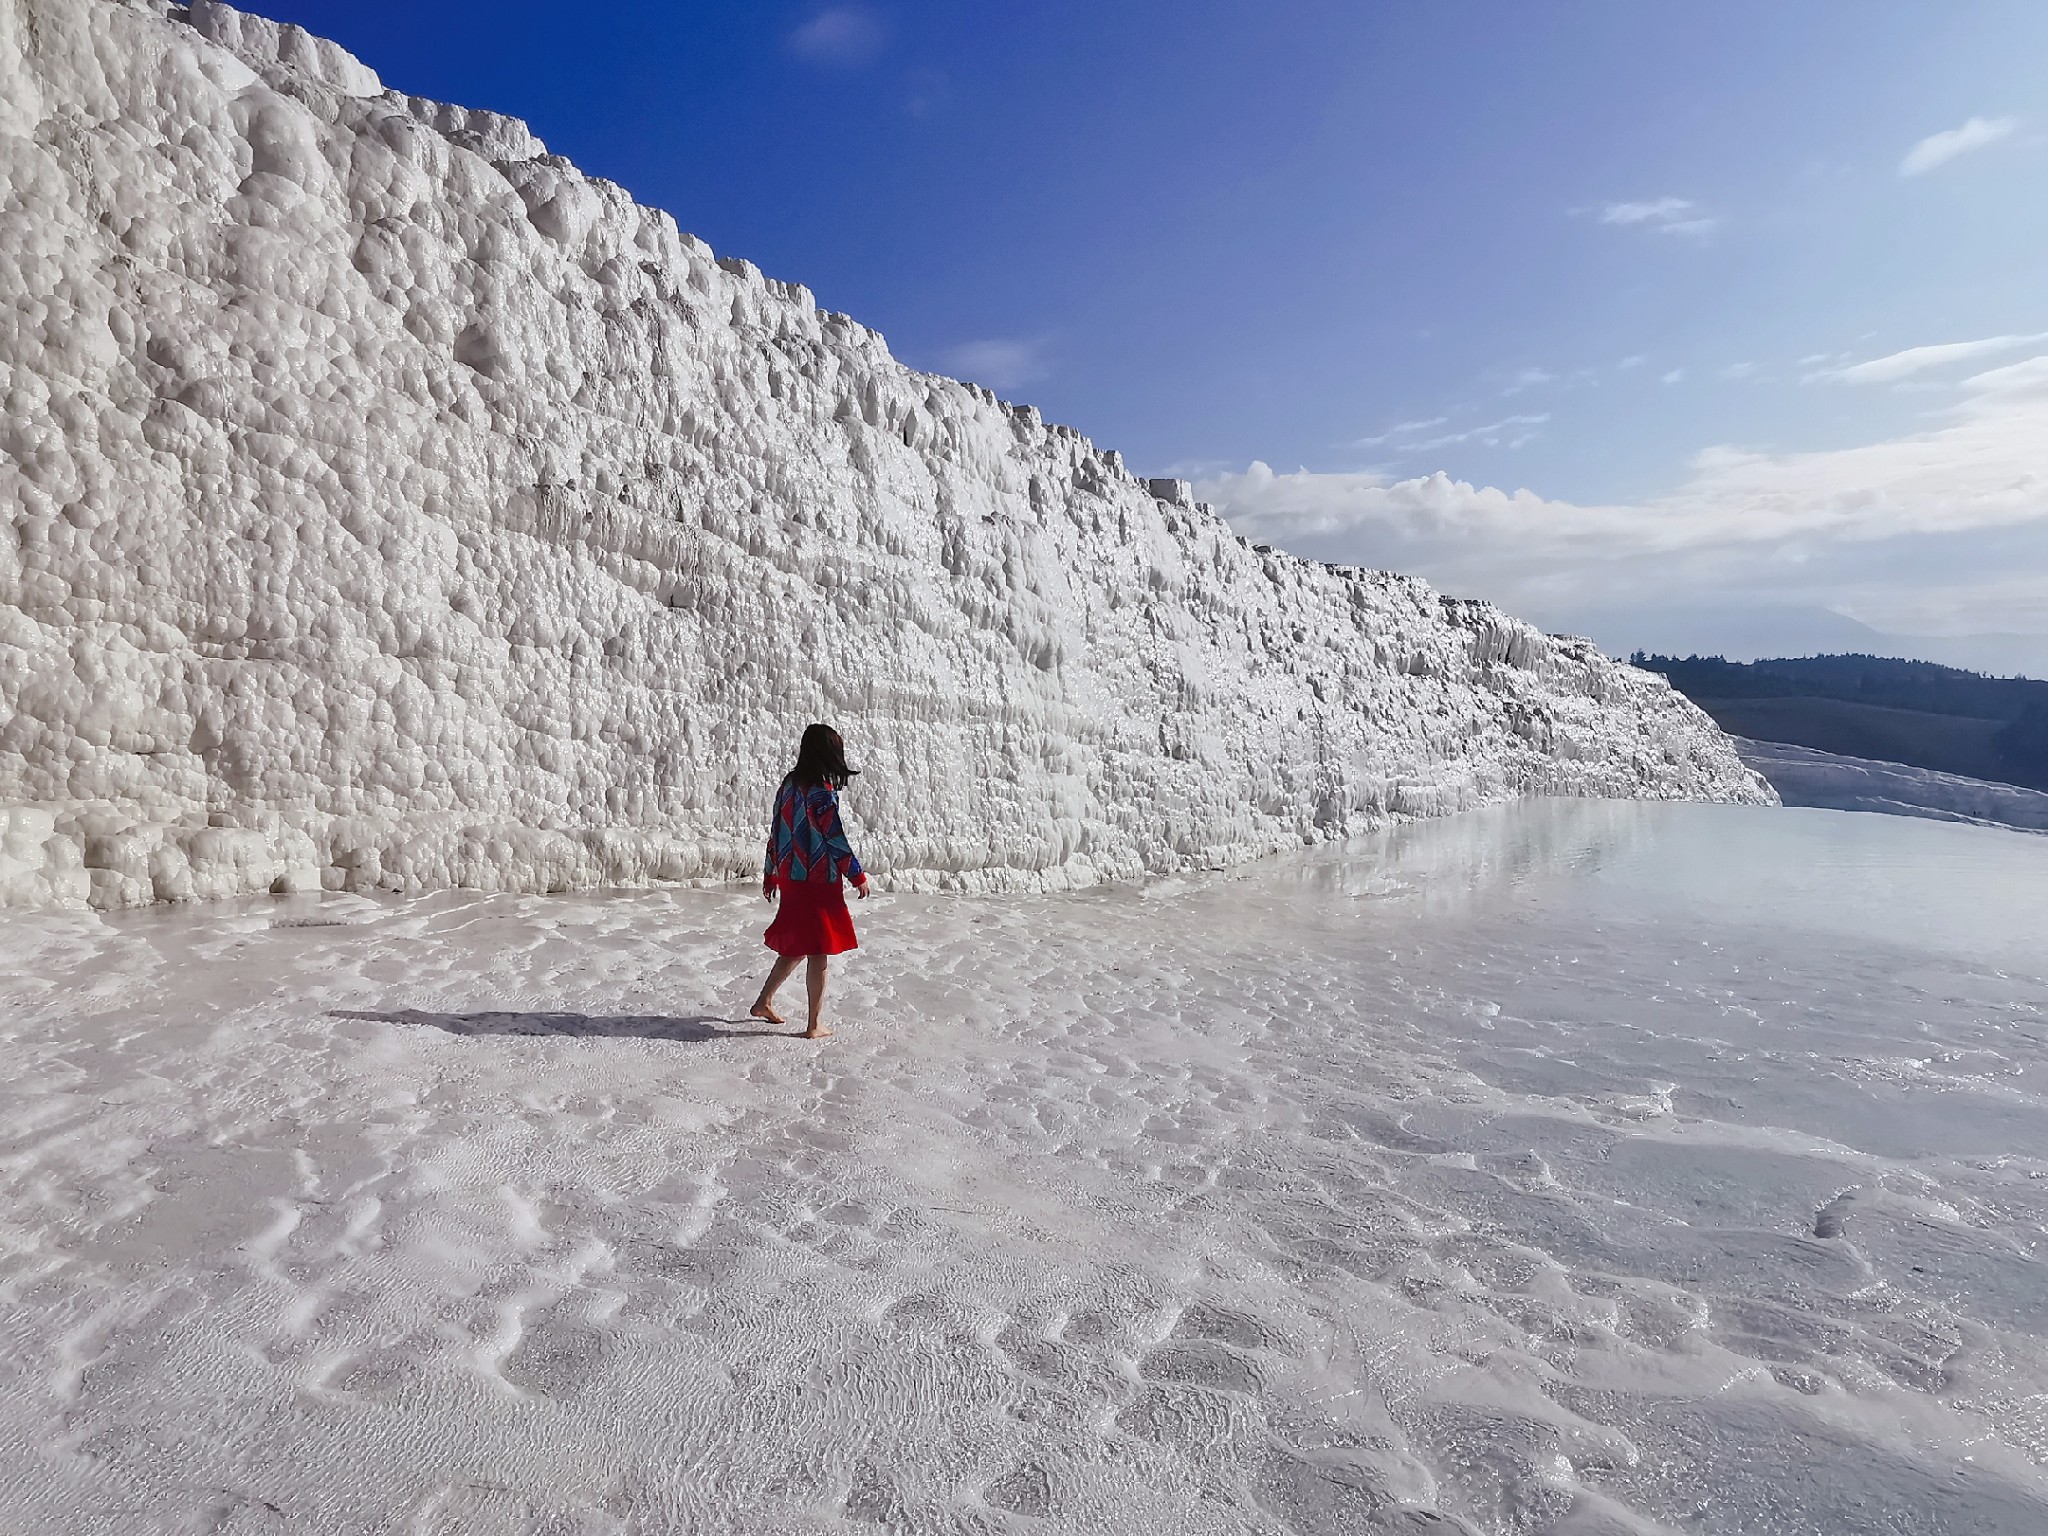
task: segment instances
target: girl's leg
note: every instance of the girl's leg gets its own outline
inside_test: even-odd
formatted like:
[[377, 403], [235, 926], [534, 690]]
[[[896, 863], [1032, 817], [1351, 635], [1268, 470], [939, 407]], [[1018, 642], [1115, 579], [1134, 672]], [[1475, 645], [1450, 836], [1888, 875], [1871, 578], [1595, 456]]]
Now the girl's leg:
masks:
[[799, 956], [778, 956], [760, 993], [749, 1012], [749, 1016], [763, 1019], [771, 1023], [780, 1024], [785, 1021], [772, 1007], [773, 994], [795, 969]]
[[809, 1026], [806, 1032], [807, 1037], [820, 1038], [831, 1034], [831, 1030], [823, 1025], [823, 1004], [829, 956], [822, 954], [808, 956], [807, 978], [809, 1009]]

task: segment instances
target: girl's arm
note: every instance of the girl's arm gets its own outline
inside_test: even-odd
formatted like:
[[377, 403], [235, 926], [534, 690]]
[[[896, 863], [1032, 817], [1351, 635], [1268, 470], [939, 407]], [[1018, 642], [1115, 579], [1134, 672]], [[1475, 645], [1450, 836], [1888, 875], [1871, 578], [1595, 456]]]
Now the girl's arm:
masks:
[[839, 813], [837, 794], [828, 790], [815, 792], [812, 804], [814, 823], [824, 840], [828, 856], [841, 876], [858, 887], [865, 887], [867, 877], [845, 834]]

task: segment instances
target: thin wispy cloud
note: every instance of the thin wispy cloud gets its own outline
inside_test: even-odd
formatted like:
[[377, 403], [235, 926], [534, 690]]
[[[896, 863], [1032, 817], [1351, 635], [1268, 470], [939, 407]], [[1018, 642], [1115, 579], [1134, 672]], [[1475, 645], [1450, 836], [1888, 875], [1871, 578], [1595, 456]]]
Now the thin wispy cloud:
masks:
[[1000, 391], [1011, 390], [1047, 377], [1051, 370], [1044, 343], [1036, 339], [1013, 338], [986, 338], [960, 344], [948, 350], [943, 357], [944, 366], [955, 375]]
[[1645, 223], [1662, 222], [1688, 214], [1695, 206], [1690, 200], [1668, 197], [1651, 201], [1611, 202], [1604, 205], [1600, 217], [1602, 223], [1627, 225]]
[[1557, 375], [1540, 367], [1531, 366], [1520, 369], [1509, 375], [1501, 391], [1502, 396], [1512, 396], [1530, 389], [1552, 384], [1558, 381]]
[[1536, 436], [1536, 429], [1550, 419], [1550, 412], [1528, 412], [1473, 426], [1461, 426], [1450, 432], [1438, 432], [1437, 427], [1451, 425], [1449, 416], [1434, 416], [1425, 422], [1397, 422], [1385, 430], [1351, 443], [1354, 449], [1376, 449], [1389, 445], [1399, 459], [1408, 459], [1419, 453], [1429, 453], [1465, 442], [1476, 442], [1487, 449], [1517, 449]]
[[1357, 440], [1352, 446], [1359, 447], [1391, 446], [1399, 456], [1410, 456], [1456, 445], [1475, 443], [1488, 447], [1519, 448], [1534, 438], [1535, 430], [1550, 420], [1550, 412], [1517, 414], [1447, 432], [1433, 431], [1449, 424], [1449, 418], [1443, 417], [1400, 423], [1375, 436]]
[[1686, 370], [1682, 367], [1669, 370], [1660, 376], [1660, 382], [1665, 385], [1675, 385], [1683, 381], [1686, 376]]
[[1718, 218], [1707, 214], [1692, 200], [1674, 197], [1666, 197], [1652, 200], [1611, 202], [1602, 205], [1597, 220], [1606, 225], [1642, 227], [1666, 234], [1700, 236], [1710, 232], [1720, 224]]
[[1351, 445], [1355, 447], [1376, 447], [1412, 438], [1448, 423], [1449, 417], [1441, 416], [1427, 419], [1399, 422], [1377, 434], [1355, 440]]
[[1851, 384], [1882, 384], [1898, 382], [1932, 369], [1968, 362], [2048, 341], [2048, 332], [1990, 337], [1978, 340], [1915, 347], [1843, 367], [1822, 370], [1807, 375], [1807, 380]]
[[1449, 446], [1475, 442], [1483, 446], [1519, 448], [1537, 436], [1534, 430], [1550, 420], [1550, 412], [1509, 415], [1495, 421], [1426, 439], [1410, 445], [1410, 451], [1423, 452]]
[[2014, 117], [1986, 118], [1973, 116], [1960, 126], [1932, 134], [1918, 141], [1909, 151], [1899, 165], [1899, 173], [1903, 178], [1924, 175], [1945, 165], [1964, 154], [1990, 145], [2010, 136], [2020, 124]]
[[869, 6], [845, 3], [821, 10], [788, 34], [787, 45], [794, 54], [813, 65], [841, 68], [854, 67], [867, 63], [879, 54], [886, 39], [886, 30], [880, 17]]

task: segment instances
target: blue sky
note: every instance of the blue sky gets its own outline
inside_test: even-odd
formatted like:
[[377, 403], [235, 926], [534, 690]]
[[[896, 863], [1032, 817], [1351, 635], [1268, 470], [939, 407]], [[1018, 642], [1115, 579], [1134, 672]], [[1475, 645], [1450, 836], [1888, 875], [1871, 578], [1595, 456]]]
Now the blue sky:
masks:
[[[1123, 451], [1140, 470], [1188, 472], [1242, 527], [1309, 554], [1406, 568], [1619, 646], [1706, 643], [1732, 652], [1794, 617], [1843, 615], [1894, 633], [2048, 632], [2048, 375], [2048, 233], [2048, 5], [2026, 0], [1631, 5], [1618, 0], [983, 4], [913, 0], [739, 5], [624, 0], [578, 13], [528, 0], [264, 0], [256, 8], [342, 41], [398, 88], [525, 117], [554, 149], [675, 214], [684, 227], [876, 326], [909, 363], [977, 378]], [[1707, 630], [1693, 642], [1652, 633], [1682, 607]]]

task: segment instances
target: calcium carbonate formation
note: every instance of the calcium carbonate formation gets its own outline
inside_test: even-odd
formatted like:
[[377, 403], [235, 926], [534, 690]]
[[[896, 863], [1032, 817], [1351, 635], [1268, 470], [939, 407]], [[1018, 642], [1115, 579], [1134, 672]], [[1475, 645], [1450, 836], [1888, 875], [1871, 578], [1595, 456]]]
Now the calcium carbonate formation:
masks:
[[330, 42], [202, 0], [9, 0], [0, 7], [0, 369], [6, 454], [0, 465], [0, 902], [110, 907], [272, 890], [562, 887], [723, 878], [757, 868], [768, 796], [805, 721], [839, 723], [864, 774], [846, 803], [865, 858], [898, 885], [1057, 888], [1226, 861], [1523, 793], [1768, 799], [1713, 725], [1658, 678], [1401, 576], [1320, 566], [1246, 544], [1175, 482], [1134, 480], [1117, 455], [986, 390], [896, 363], [879, 336], [555, 157], [517, 121], [400, 95]]

